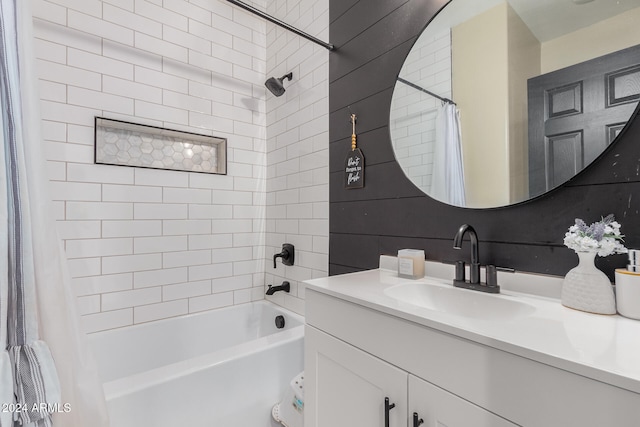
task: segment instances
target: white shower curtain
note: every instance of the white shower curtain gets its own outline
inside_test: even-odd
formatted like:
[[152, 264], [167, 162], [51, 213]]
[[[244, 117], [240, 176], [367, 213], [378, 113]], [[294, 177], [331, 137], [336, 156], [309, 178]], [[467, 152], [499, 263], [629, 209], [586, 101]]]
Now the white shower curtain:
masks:
[[434, 151], [434, 163], [430, 195], [437, 200], [453, 205], [462, 207], [466, 206], [464, 177], [459, 112], [455, 104], [446, 103], [439, 109], [436, 124], [436, 135]]
[[0, 282], [0, 402], [21, 404], [19, 413], [0, 412], [0, 427], [26, 426], [105, 427], [109, 425], [101, 382], [86, 343], [86, 337], [79, 327], [79, 319], [63, 253], [51, 212], [40, 128], [41, 124], [32, 46], [33, 36], [30, 0], [0, 0], [0, 54], [1, 112], [3, 148], [0, 155], [0, 228], [0, 251], [2, 275]]

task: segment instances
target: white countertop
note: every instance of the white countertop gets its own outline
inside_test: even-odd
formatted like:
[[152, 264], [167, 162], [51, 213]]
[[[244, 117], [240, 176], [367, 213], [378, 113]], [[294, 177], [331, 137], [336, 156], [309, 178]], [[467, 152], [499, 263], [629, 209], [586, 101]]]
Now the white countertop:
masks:
[[[479, 319], [426, 308], [400, 301], [385, 294], [385, 290], [394, 286], [409, 283], [423, 283], [428, 286], [452, 286], [451, 281], [433, 278], [414, 280], [399, 278], [394, 270], [375, 269], [367, 271], [305, 281], [308, 289], [329, 295], [479, 343], [635, 392], [640, 394], [640, 322], [617, 315], [612, 316], [591, 314], [566, 308], [556, 299], [503, 290], [501, 294], [482, 295], [491, 298], [502, 298], [516, 300], [527, 304], [535, 308], [525, 316], [507, 320]], [[479, 292], [455, 288], [460, 292]]]

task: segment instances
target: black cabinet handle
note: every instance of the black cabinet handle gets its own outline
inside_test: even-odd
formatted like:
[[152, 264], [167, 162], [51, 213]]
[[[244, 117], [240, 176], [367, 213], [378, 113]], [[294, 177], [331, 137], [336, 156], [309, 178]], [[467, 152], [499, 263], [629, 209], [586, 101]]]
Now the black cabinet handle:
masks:
[[418, 413], [414, 412], [413, 415], [413, 427], [418, 427], [425, 422], [424, 421], [424, 420], [420, 418], [419, 419]]
[[394, 404], [390, 404], [389, 398], [387, 397], [385, 397], [385, 427], [389, 427], [389, 413], [391, 409], [395, 408], [396, 405]]

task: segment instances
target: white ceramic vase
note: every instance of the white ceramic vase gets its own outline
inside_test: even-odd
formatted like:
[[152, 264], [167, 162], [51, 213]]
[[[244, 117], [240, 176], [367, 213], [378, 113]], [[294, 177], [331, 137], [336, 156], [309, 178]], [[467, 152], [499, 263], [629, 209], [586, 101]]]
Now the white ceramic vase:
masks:
[[583, 311], [599, 314], [615, 314], [616, 310], [615, 297], [611, 283], [605, 274], [595, 266], [595, 260], [596, 252], [576, 252], [579, 259], [578, 265], [569, 271], [565, 276], [562, 287], [561, 300], [562, 304], [567, 307]]

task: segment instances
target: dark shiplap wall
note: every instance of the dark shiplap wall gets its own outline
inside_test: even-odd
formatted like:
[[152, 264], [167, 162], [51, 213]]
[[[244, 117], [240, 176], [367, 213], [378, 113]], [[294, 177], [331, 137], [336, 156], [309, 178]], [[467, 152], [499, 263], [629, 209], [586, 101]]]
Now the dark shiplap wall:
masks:
[[[461, 251], [452, 250], [452, 240], [459, 226], [464, 223], [472, 224], [479, 235], [481, 262], [532, 272], [563, 275], [578, 262], [573, 252], [562, 245], [563, 235], [577, 216], [591, 222], [613, 212], [622, 225], [628, 247], [640, 248], [640, 119], [636, 116], [616, 143], [597, 162], [564, 186], [534, 201], [506, 208], [479, 210], [450, 207], [423, 195], [404, 175], [394, 158], [388, 130], [388, 113], [395, 80], [413, 43], [425, 25], [448, 0], [330, 0], [330, 41], [339, 48], [330, 55], [330, 269], [332, 275], [377, 267], [379, 254], [395, 255], [400, 248], [424, 248], [428, 259], [446, 261], [469, 258], [468, 245]], [[344, 160], [350, 147], [350, 111], [357, 114], [358, 145], [364, 152], [366, 163], [365, 188], [360, 190], [344, 190]], [[612, 278], [614, 268], [626, 265], [626, 255], [597, 258], [597, 265]]]

